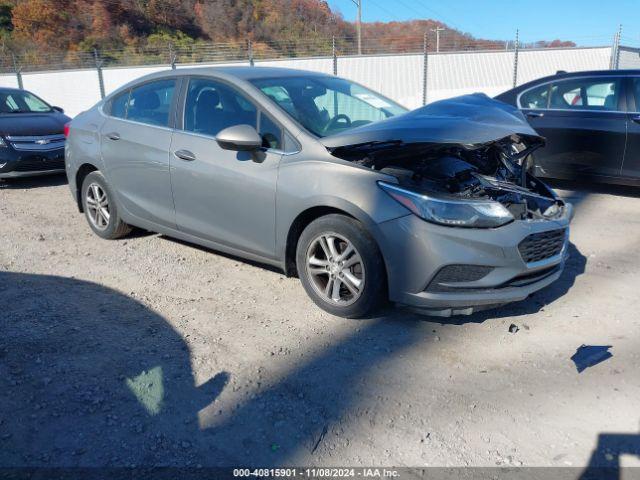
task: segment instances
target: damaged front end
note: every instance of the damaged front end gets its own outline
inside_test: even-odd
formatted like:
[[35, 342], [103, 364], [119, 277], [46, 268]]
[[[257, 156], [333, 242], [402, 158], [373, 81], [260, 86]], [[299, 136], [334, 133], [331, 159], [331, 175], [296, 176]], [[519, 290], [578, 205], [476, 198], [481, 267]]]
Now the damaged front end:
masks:
[[565, 204], [549, 187], [528, 172], [531, 153], [544, 145], [544, 139], [531, 129], [520, 113], [501, 103], [480, 95], [471, 95], [466, 97], [436, 103], [394, 119], [378, 122], [352, 133], [352, 139], [367, 140], [360, 143], [336, 145], [348, 139], [330, 139], [326, 145], [332, 155], [395, 177], [397, 182], [378, 182], [384, 190], [414, 213], [426, 220], [445, 225], [484, 228], [501, 226], [514, 220], [553, 220], [565, 214]]

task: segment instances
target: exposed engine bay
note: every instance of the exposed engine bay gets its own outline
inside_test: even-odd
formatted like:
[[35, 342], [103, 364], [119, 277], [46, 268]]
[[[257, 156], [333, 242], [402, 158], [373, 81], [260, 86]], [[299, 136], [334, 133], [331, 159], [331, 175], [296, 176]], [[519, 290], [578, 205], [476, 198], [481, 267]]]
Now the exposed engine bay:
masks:
[[516, 219], [552, 219], [561, 216], [564, 210], [564, 202], [546, 185], [528, 172], [530, 156], [537, 148], [544, 146], [544, 139], [538, 136], [513, 134], [502, 139], [480, 144], [426, 143], [405, 143], [401, 141], [372, 142], [335, 148], [330, 151], [335, 156], [396, 177], [402, 187], [427, 195], [474, 199], [492, 199], [504, 205]]

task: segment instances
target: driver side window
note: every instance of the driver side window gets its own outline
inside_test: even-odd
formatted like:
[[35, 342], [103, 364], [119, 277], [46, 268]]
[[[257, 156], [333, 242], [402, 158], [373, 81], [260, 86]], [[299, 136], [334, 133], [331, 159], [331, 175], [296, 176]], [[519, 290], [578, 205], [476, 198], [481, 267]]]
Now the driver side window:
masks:
[[190, 79], [186, 100], [184, 115], [184, 130], [205, 135], [214, 136], [224, 129], [235, 125], [246, 124], [257, 128], [257, 108], [233, 88], [221, 82], [212, 79]]

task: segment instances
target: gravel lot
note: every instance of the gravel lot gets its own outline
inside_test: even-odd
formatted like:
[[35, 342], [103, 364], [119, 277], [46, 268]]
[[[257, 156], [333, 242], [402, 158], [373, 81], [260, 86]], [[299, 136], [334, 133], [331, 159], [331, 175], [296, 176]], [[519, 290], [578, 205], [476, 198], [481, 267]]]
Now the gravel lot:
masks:
[[[522, 303], [445, 322], [390, 308], [379, 318], [363, 321], [345, 320], [327, 315], [312, 304], [295, 278], [285, 278], [281, 273], [156, 235], [142, 233], [120, 241], [104, 241], [93, 235], [72, 201], [63, 176], [0, 183], [0, 466], [258, 465], [445, 466], [584, 466], [588, 464], [640, 464], [640, 225], [640, 189], [562, 185], [561, 193], [576, 205], [571, 259], [561, 280]], [[581, 345], [611, 345], [612, 357], [579, 373], [571, 358]], [[511, 323], [520, 330], [509, 333]]]

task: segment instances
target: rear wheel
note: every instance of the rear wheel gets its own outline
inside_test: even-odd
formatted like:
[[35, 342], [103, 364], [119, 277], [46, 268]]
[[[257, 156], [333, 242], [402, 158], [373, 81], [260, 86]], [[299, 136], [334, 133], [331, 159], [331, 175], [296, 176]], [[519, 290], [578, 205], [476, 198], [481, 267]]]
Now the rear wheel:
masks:
[[115, 239], [120, 238], [130, 233], [132, 228], [120, 219], [114, 197], [106, 180], [99, 171], [95, 171], [88, 174], [85, 178], [82, 185], [81, 194], [83, 209], [88, 222], [93, 231], [102, 238], [107, 239]]
[[355, 318], [371, 315], [386, 298], [385, 288], [386, 282], [385, 271], [381, 254], [373, 238], [358, 221], [344, 215], [332, 214], [320, 218], [309, 224], [303, 232], [298, 242], [296, 260], [299, 277], [306, 291], [316, 304], [326, 311], [340, 317]]

